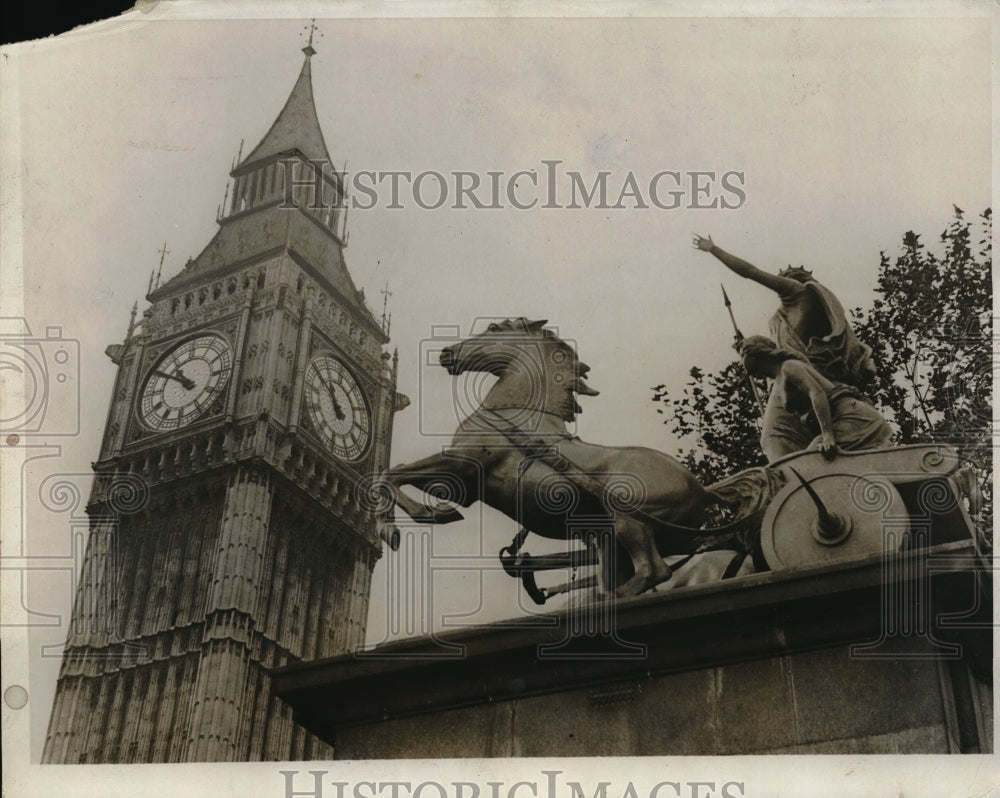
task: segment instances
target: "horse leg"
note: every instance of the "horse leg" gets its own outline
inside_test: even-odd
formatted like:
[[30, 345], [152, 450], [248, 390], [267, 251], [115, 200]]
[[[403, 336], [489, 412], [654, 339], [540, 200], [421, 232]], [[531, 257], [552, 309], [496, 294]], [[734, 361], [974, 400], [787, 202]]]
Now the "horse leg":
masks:
[[388, 483], [392, 494], [394, 503], [408, 515], [414, 521], [418, 523], [435, 524], [445, 524], [464, 519], [462, 513], [451, 505], [439, 504], [434, 507], [430, 507], [404, 494], [396, 484]]
[[394, 503], [398, 506], [417, 523], [446, 524], [463, 519], [462, 513], [453, 505], [443, 502], [431, 507], [408, 496], [400, 490], [402, 485], [411, 485], [423, 491], [436, 484], [447, 484], [456, 477], [464, 484], [468, 484], [461, 472], [463, 464], [461, 460], [449, 459], [438, 453], [409, 464], [390, 469], [381, 475], [380, 482], [390, 490]]
[[615, 533], [632, 560], [635, 574], [615, 591], [617, 596], [621, 597], [637, 595], [670, 578], [672, 571], [657, 551], [653, 535], [647, 526], [634, 518], [618, 513], [615, 517]]

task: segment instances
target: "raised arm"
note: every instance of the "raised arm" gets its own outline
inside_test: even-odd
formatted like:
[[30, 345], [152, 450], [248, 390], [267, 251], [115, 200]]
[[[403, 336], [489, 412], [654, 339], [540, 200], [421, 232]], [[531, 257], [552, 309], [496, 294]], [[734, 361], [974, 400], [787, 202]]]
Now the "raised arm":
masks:
[[794, 297], [804, 290], [802, 284], [790, 278], [783, 277], [763, 271], [746, 261], [723, 250], [714, 244], [710, 236], [705, 237], [695, 234], [693, 241], [695, 248], [710, 253], [723, 263], [729, 269], [741, 277], [752, 280], [774, 291], [784, 297]]

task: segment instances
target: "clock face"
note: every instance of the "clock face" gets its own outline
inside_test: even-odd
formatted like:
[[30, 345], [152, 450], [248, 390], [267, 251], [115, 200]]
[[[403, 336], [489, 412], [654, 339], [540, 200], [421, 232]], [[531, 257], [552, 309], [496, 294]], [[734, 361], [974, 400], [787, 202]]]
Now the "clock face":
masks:
[[199, 418], [225, 389], [232, 372], [232, 349], [228, 341], [220, 335], [208, 334], [183, 341], [164, 355], [149, 372], [140, 396], [140, 417], [147, 426], [156, 431], [164, 431], [176, 429]]
[[370, 414], [361, 389], [344, 364], [332, 356], [323, 355], [312, 359], [306, 375], [306, 404], [312, 421], [319, 435], [338, 457], [347, 460], [358, 460], [366, 450], [370, 437], [371, 425]]

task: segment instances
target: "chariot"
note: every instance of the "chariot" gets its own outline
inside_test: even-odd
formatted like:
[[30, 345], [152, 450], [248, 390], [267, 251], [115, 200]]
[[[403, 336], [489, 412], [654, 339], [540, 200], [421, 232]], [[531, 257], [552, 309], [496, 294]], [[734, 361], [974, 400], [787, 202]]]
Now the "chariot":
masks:
[[[764, 468], [743, 472], [725, 483], [741, 483], [743, 514], [729, 524], [692, 533], [674, 568], [705, 553], [723, 551], [732, 554], [721, 578], [730, 578], [739, 573], [796, 568], [877, 557], [965, 541], [981, 552], [986, 542], [978, 540], [973, 517], [980, 501], [973, 474], [951, 447], [939, 444], [922, 444], [883, 449], [846, 452], [829, 461], [818, 452], [806, 451], [790, 455]], [[523, 530], [499, 555], [506, 573], [520, 580], [526, 593], [539, 606], [555, 595], [594, 588], [615, 589], [616, 569], [606, 567], [604, 551], [597, 545], [573, 548], [564, 553], [533, 556], [524, 548], [530, 531]], [[536, 575], [548, 571], [568, 572], [573, 577], [554, 586], [540, 587]]]

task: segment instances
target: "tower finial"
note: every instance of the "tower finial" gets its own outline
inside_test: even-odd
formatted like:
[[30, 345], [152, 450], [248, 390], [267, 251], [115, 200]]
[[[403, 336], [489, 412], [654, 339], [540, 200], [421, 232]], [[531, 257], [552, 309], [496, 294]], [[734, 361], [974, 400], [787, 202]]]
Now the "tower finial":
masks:
[[131, 338], [133, 334], [135, 327], [135, 322], [137, 313], [138, 305], [138, 301], [136, 300], [131, 311], [131, 315], [126, 336], [126, 339]]
[[380, 292], [383, 296], [383, 308], [381, 322], [382, 332], [388, 335], [391, 316], [387, 313], [387, 308], [388, 298], [393, 295], [389, 288], [389, 283], [387, 279], [385, 288]]
[[315, 18], [313, 18], [308, 26], [309, 34], [307, 45], [302, 50], [308, 58], [315, 54], [316, 51], [313, 47], [313, 40], [316, 29]]
[[163, 247], [160, 251], [161, 256], [155, 280], [155, 287], [159, 289], [164, 260], [166, 254], [169, 254], [169, 250], [167, 250], [166, 240]]

